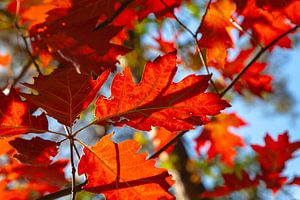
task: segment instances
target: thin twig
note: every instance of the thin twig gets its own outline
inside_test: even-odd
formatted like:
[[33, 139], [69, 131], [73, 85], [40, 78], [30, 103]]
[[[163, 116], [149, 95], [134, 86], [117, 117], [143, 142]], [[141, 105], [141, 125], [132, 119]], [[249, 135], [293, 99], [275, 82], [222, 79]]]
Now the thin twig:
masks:
[[98, 121], [96, 120], [93, 121], [85, 126], [84, 126], [73, 133], [73, 137], [74, 137], [80, 132], [89, 127], [93, 125]]
[[22, 70], [19, 75], [15, 78], [14, 79], [13, 83], [12, 83], [11, 87], [14, 87], [23, 77], [26, 73], [30, 67], [32, 63], [32, 62], [31, 58], [22, 69]]
[[166, 144], [156, 152], [147, 159], [152, 159], [157, 157], [164, 151], [173, 144], [177, 141], [187, 132], [189, 131], [187, 129], [186, 131], [182, 131], [178, 133], [175, 137]]
[[33, 55], [31, 52], [29, 45], [26, 38], [20, 29], [20, 27], [16, 21], [15, 26], [24, 43], [26, 51], [32, 61], [32, 62], [34, 65], [38, 73], [41, 73], [39, 65], [36, 62], [36, 57], [34, 56]]
[[104, 21], [100, 24], [99, 24], [95, 27], [93, 31], [96, 31], [110, 24], [114, 19], [120, 15], [125, 8], [129, 6], [129, 4], [130, 4], [135, 0], [128, 0], [124, 2], [116, 11], [112, 16]]
[[[179, 25], [191, 35], [196, 45], [197, 51], [198, 49], [198, 54], [202, 64], [204, 67], [208, 75], [210, 75], [211, 74], [207, 65], [204, 58], [204, 55], [200, 47], [200, 45], [197, 39], [197, 32], [195, 33], [192, 32], [185, 24], [181, 22], [177, 16], [176, 16], [172, 10], [166, 3], [164, 0], [160, 0], [172, 15]], [[219, 93], [219, 92], [214, 82], [211, 77], [210, 81], [215, 90], [218, 95]]]
[[208, 5], [206, 7], [205, 13], [204, 13], [201, 21], [196, 31], [196, 34], [198, 34], [203, 24], [206, 17], [211, 4], [212, 0], [209, 0]]
[[253, 41], [261, 48], [263, 48], [263, 45], [252, 35], [254, 34], [252, 34], [243, 28], [234, 18], [230, 18], [229, 20], [232, 25], [237, 29], [242, 32], [248, 35], [252, 41]]
[[67, 135], [68, 133], [69, 138], [69, 142], [70, 146], [69, 145], [70, 151], [70, 156], [72, 176], [72, 188], [71, 192], [72, 200], [75, 200], [76, 198], [76, 188], [75, 190], [76, 184], [76, 170], [74, 160], [74, 154], [73, 150], [74, 146], [74, 139], [72, 135], [72, 131], [67, 128], [69, 127], [65, 126], [63, 127], [65, 128]]
[[282, 34], [276, 38], [271, 42], [259, 51], [253, 58], [242, 70], [235, 78], [230, 84], [220, 95], [220, 97], [223, 97], [234, 85], [241, 77], [242, 75], [246, 73], [249, 68], [271, 47], [277, 43], [277, 42], [290, 33], [294, 31], [300, 27], [300, 26], [295, 26]]
[[78, 149], [74, 143], [74, 149], [76, 153], [78, 160], [80, 160], [80, 154]]
[[45, 131], [47, 132], [58, 135], [65, 137], [69, 137], [68, 136], [62, 133], [50, 130]]
[[[37, 199], [38, 200], [51, 200], [59, 198], [70, 194], [72, 190], [72, 187], [67, 187], [69, 188], [66, 188], [62, 190], [49, 194]], [[83, 188], [82, 187], [87, 184], [87, 179], [86, 181], [80, 184], [75, 186], [76, 193], [77, 192], [83, 191], [82, 190]]]

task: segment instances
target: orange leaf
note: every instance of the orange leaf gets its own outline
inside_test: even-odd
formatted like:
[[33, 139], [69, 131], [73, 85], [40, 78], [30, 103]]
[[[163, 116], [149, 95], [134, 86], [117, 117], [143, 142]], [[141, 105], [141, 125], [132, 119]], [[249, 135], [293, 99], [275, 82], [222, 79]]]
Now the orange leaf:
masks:
[[139, 199], [143, 200], [164, 199], [175, 199], [168, 191], [173, 183], [170, 176], [166, 170], [153, 167], [155, 166], [155, 160], [146, 160], [146, 153], [136, 154], [140, 147], [140, 146], [135, 140], [128, 140], [117, 144], [110, 140], [113, 134], [103, 136], [98, 143], [91, 148], [91, 150], [84, 148], [84, 155], [81, 159], [78, 166], [78, 173], [81, 174], [87, 173], [88, 177], [88, 184], [84, 186], [84, 190], [96, 193], [103, 193], [106, 197], [106, 199]]
[[31, 102], [37, 106], [42, 108], [46, 111], [48, 115], [53, 117], [63, 124], [70, 126], [72, 125], [74, 121], [82, 111], [87, 108], [89, 104], [93, 101], [98, 91], [103, 84], [106, 80], [109, 74], [109, 71], [107, 71], [97, 78], [97, 80], [92, 80], [91, 76], [84, 74], [78, 74], [72, 66], [68, 68], [57, 68], [54, 72], [47, 76], [41, 75], [33, 80], [35, 80], [34, 85], [27, 84], [23, 84], [28, 87], [38, 91], [39, 93], [38, 95], [26, 94], [22, 94], [27, 100]]
[[223, 68], [225, 64], [227, 57], [227, 49], [233, 46], [233, 42], [229, 33], [229, 32], [232, 27], [231, 22], [230, 24], [231, 15], [235, 10], [235, 5], [231, 1], [225, 0], [219, 0], [211, 4], [208, 10], [204, 20], [202, 23], [198, 32], [203, 35], [199, 41], [201, 48], [206, 48], [207, 56], [207, 61], [208, 65], [212, 65], [218, 68]]
[[7, 138], [1, 138], [0, 141], [0, 156], [2, 156], [4, 154], [9, 154], [14, 151], [12, 146], [9, 144], [9, 140], [10, 141], [14, 139], [14, 137], [11, 137]]
[[27, 102], [21, 101], [19, 96], [15, 90], [11, 90], [9, 95], [5, 96], [1, 91], [0, 94], [0, 137], [7, 137], [31, 132], [34, 133], [42, 133], [48, 131], [48, 122], [45, 115], [43, 114], [39, 116], [31, 116], [31, 110]]
[[200, 150], [203, 145], [207, 142], [210, 142], [210, 146], [208, 152], [208, 160], [220, 154], [221, 155], [221, 159], [226, 165], [232, 166], [234, 157], [237, 154], [235, 148], [244, 145], [242, 138], [232, 133], [229, 129], [231, 127], [237, 128], [245, 125], [245, 122], [241, 119], [234, 113], [228, 114], [223, 113], [219, 115], [212, 119], [212, 120], [209, 124], [205, 125], [204, 129], [200, 135], [196, 140], [197, 145], [195, 150]]
[[9, 65], [11, 61], [11, 56], [9, 55], [0, 55], [0, 66], [1, 66], [5, 67]]
[[207, 122], [207, 115], [216, 115], [223, 109], [230, 105], [225, 101], [220, 99], [216, 94], [203, 92], [207, 89], [210, 76], [206, 75], [201, 76], [191, 75], [176, 83], [172, 82], [177, 69], [176, 64], [176, 57], [175, 53], [171, 53], [162, 57], [158, 57], [154, 62], [148, 62], [145, 67], [144, 73], [141, 82], [138, 84], [134, 83], [129, 68], [125, 68], [123, 72], [116, 75], [112, 83], [111, 90], [111, 95], [107, 100], [103, 95], [97, 100], [95, 114], [98, 119], [99, 123], [111, 123], [117, 125], [123, 125], [125, 124], [140, 130], [151, 130], [151, 126], [158, 126], [163, 127], [171, 131], [185, 130], [192, 129], [194, 125], [201, 125]]

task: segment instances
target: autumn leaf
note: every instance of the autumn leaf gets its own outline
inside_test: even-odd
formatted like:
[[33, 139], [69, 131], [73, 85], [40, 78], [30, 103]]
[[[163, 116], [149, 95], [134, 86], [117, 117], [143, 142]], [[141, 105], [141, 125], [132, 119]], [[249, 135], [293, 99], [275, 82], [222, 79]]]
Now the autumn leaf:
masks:
[[69, 2], [65, 0], [23, 0], [21, 1], [11, 1], [7, 7], [7, 10], [11, 12], [13, 14], [17, 14], [20, 18], [20, 22], [27, 25], [31, 27], [37, 24], [44, 22], [48, 15], [47, 12], [53, 9], [61, 7], [66, 7], [66, 6], [71, 4], [70, 0]]
[[233, 160], [237, 153], [235, 148], [244, 146], [244, 143], [241, 137], [238, 136], [230, 131], [230, 128], [235, 127], [233, 128], [238, 128], [247, 124], [239, 117], [233, 113], [229, 114], [225, 113], [217, 116], [212, 119], [211, 122], [205, 125], [203, 130], [199, 136], [196, 140], [196, 151], [200, 151], [205, 144], [205, 143], [209, 142], [210, 146], [208, 150], [208, 159], [214, 158], [216, 156], [220, 154], [222, 161], [229, 166], [233, 166]]
[[97, 24], [101, 15], [108, 12], [113, 13], [110, 6], [114, 6], [114, 2], [99, 0], [87, 3], [83, 0], [79, 0], [72, 2], [66, 6], [60, 7], [49, 11], [45, 22], [33, 26], [30, 30], [30, 35], [32, 39], [31, 43], [36, 54], [49, 54], [65, 66], [72, 66], [84, 73], [89, 73], [92, 71], [99, 75], [107, 69], [115, 70], [115, 65], [117, 61], [117, 56], [122, 55], [128, 52], [128, 50], [118, 45], [110, 43], [110, 40], [122, 30], [122, 27], [110, 26], [105, 27], [97, 31], [93, 31]]
[[227, 102], [220, 99], [215, 93], [204, 92], [208, 86], [210, 75], [191, 75], [176, 83], [172, 82], [177, 70], [176, 63], [176, 56], [174, 52], [161, 57], [159, 57], [152, 62], [148, 62], [145, 67], [144, 73], [141, 81], [137, 84], [133, 82], [129, 68], [125, 68], [123, 72], [117, 74], [113, 80], [111, 88], [111, 95], [108, 99], [101, 95], [97, 100], [95, 114], [97, 118], [97, 122], [101, 124], [105, 123], [109, 123], [120, 126], [125, 124], [140, 130], [151, 130], [151, 126], [159, 126], [171, 131], [185, 130], [192, 129], [194, 125], [201, 125], [208, 121], [206, 116], [219, 114], [221, 110], [229, 106]]
[[64, 169], [66, 166], [68, 162], [67, 160], [59, 160], [50, 165], [44, 166], [38, 166], [18, 165], [16, 166], [11, 169], [14, 173], [29, 180], [29, 181], [41, 183], [50, 185], [51, 186], [55, 187], [58, 189], [64, 186], [67, 182], [67, 181], [64, 176]]
[[[132, 23], [137, 17], [140, 21], [152, 12], [159, 14], [165, 14], [168, 9], [159, 1], [154, 2], [150, 1], [136, 1], [126, 9], [109, 25], [103, 26], [96, 31], [93, 31], [97, 25], [111, 19], [119, 7], [123, 4], [130, 4], [130, 1], [114, 1], [98, 0], [86, 3], [84, 0], [78, 0], [74, 2], [68, 1], [61, 7], [55, 6], [55, 9], [49, 10], [45, 21], [31, 28], [30, 33], [33, 49], [37, 54], [50, 54], [61, 63], [65, 65], [72, 65], [78, 70], [88, 73], [92, 71], [98, 75], [107, 69], [114, 71], [118, 56], [126, 54], [129, 50], [119, 45], [113, 44], [109, 41], [118, 34], [128, 23]], [[170, 6], [173, 7], [180, 5], [180, 1], [169, 0]], [[142, 7], [137, 13], [137, 7]], [[54, 1], [51, 5], [58, 1]], [[43, 6], [42, 2], [39, 6]], [[63, 42], [56, 42], [58, 41], [65, 41]]]
[[271, 189], [275, 192], [283, 186], [281, 185], [286, 184], [287, 178], [282, 176], [281, 173], [285, 167], [285, 163], [290, 159], [293, 158], [293, 153], [300, 148], [300, 141], [294, 142], [289, 142], [289, 137], [287, 132], [278, 135], [277, 141], [272, 139], [268, 133], [265, 137], [265, 146], [255, 145], [251, 145], [252, 149], [257, 153], [257, 158], [261, 168], [262, 174], [260, 178], [266, 182], [267, 188]]
[[11, 90], [8, 96], [7, 96], [0, 92], [0, 137], [8, 137], [21, 134], [32, 133], [42, 133], [48, 131], [48, 122], [44, 113], [39, 116], [34, 116], [30, 113], [35, 110], [32, 110], [27, 102], [21, 100], [18, 94], [15, 90]]
[[204, 19], [201, 23], [200, 27], [198, 31], [202, 35], [199, 41], [200, 47], [206, 49], [207, 56], [206, 60], [208, 65], [211, 65], [223, 69], [227, 58], [227, 48], [233, 47], [233, 43], [232, 39], [230, 35], [230, 29], [234, 28], [230, 22], [231, 16], [235, 9], [235, 5], [230, 1], [224, 0], [220, 0], [212, 3], [209, 7]]
[[26, 200], [39, 197], [46, 193], [53, 192], [57, 191], [58, 190], [46, 184], [38, 183], [34, 182], [30, 183], [25, 183], [24, 185], [24, 181], [23, 179], [23, 184], [19, 184], [19, 186], [14, 187], [16, 188], [6, 187], [10, 184], [11, 185], [9, 181], [4, 180], [0, 182], [0, 199], [11, 200]]
[[15, 156], [14, 157], [22, 163], [27, 165], [40, 166], [48, 166], [52, 162], [52, 158], [56, 156], [58, 152], [57, 149], [58, 143], [54, 142], [55, 141], [45, 140], [39, 137], [35, 137], [29, 140], [28, 140], [20, 138], [17, 138], [12, 141], [9, 142], [14, 149], [16, 149], [17, 153], [13, 155]]
[[58, 120], [59, 122], [68, 126], [71, 126], [81, 112], [83, 112], [94, 99], [98, 92], [101, 87], [106, 80], [109, 74], [109, 71], [107, 71], [100, 76], [95, 80], [92, 80], [92, 76], [85, 74], [78, 74], [72, 66], [68, 68], [59, 68], [49, 75], [45, 76], [44, 75], [40, 75], [34, 79], [34, 84], [23, 84], [26, 86], [37, 91], [39, 93], [38, 95], [30, 94], [22, 94], [23, 97], [37, 106], [42, 108], [46, 111], [48, 115]]
[[[238, 13], [244, 17], [243, 22], [242, 20], [241, 26], [246, 30], [250, 29], [252, 32], [254, 38], [262, 44], [266, 45], [273, 41], [277, 37], [283, 33], [291, 29], [292, 25], [288, 22], [287, 17], [283, 15], [279, 15], [265, 9], [258, 7], [255, 0], [250, 0], [246, 1], [242, 0], [235, 0], [236, 4], [238, 8]], [[286, 36], [275, 44], [281, 47], [290, 48], [291, 46], [291, 40]], [[273, 48], [268, 49], [272, 50]]]
[[250, 179], [249, 175], [244, 171], [242, 171], [241, 174], [235, 174], [237, 173], [229, 174], [224, 174], [223, 177], [224, 181], [223, 186], [220, 186], [213, 189], [215, 190], [210, 191], [206, 191], [201, 194], [201, 197], [205, 198], [210, 197], [221, 197], [227, 195], [231, 193], [242, 189], [246, 189], [252, 187], [256, 187], [259, 183], [258, 179]]
[[84, 190], [91, 192], [104, 194], [107, 199], [139, 199], [143, 200], [150, 199], [148, 200], [159, 199], [175, 199], [168, 191], [173, 183], [170, 176], [167, 171], [163, 169], [155, 168], [155, 161], [151, 159], [146, 161], [146, 153], [135, 154], [141, 146], [134, 140], [128, 140], [118, 144], [111, 141], [112, 134], [105, 136], [90, 149], [84, 148], [84, 154], [79, 163], [78, 170], [79, 175], [86, 173], [88, 177], [88, 183], [84, 186]]

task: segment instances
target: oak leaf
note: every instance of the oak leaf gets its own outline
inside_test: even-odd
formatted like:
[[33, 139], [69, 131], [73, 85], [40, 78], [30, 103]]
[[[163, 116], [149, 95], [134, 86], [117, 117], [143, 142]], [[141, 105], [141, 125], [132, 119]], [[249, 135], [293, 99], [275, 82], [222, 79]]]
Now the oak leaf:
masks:
[[23, 93], [22, 96], [32, 103], [46, 111], [48, 115], [56, 119], [61, 123], [68, 126], [71, 126], [80, 113], [85, 110], [88, 106], [94, 99], [98, 92], [101, 87], [106, 80], [109, 74], [109, 70], [105, 72], [94, 81], [91, 76], [86, 74], [78, 74], [73, 67], [64, 68], [59, 68], [57, 69], [49, 75], [45, 76], [44, 75], [40, 75], [34, 79], [34, 84], [23, 84], [26, 86], [37, 91], [39, 93], [38, 95], [28, 94]]
[[105, 136], [90, 149], [84, 148], [84, 154], [79, 163], [78, 168], [78, 173], [82, 174], [86, 173], [88, 182], [83, 188], [89, 192], [102, 193], [106, 196], [106, 199], [133, 199], [137, 200], [139, 199], [144, 200], [151, 199], [175, 199], [168, 191], [173, 183], [170, 176], [166, 170], [153, 167], [155, 166], [155, 160], [146, 160], [146, 153], [135, 154], [141, 146], [134, 140], [128, 140], [117, 144], [111, 141], [112, 134]]
[[201, 125], [208, 121], [206, 116], [219, 114], [221, 110], [229, 106], [227, 102], [219, 98], [216, 94], [208, 92], [204, 92], [208, 86], [210, 75], [191, 75], [176, 83], [172, 82], [177, 69], [176, 64], [176, 57], [175, 53], [170, 53], [162, 57], [159, 57], [152, 62], [146, 64], [142, 79], [138, 84], [134, 83], [129, 68], [125, 68], [125, 70], [114, 77], [111, 88], [111, 95], [108, 99], [101, 95], [97, 100], [95, 114], [97, 118], [97, 122], [102, 124], [109, 123], [120, 126], [125, 124], [140, 130], [151, 130], [151, 126], [159, 126], [167, 129], [173, 131], [193, 129], [193, 125]]

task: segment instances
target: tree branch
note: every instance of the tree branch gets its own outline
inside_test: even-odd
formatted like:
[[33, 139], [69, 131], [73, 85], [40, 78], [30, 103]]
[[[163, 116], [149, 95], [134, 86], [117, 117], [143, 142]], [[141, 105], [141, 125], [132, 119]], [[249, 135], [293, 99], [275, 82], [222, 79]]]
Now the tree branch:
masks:
[[298, 26], [298, 25], [294, 27], [285, 32], [276, 38], [271, 42], [260, 50], [254, 57], [242, 70], [233, 80], [230, 84], [220, 95], [220, 97], [223, 97], [234, 85], [241, 77], [242, 75], [246, 73], [249, 68], [271, 47], [274, 45], [283, 38], [290, 33], [298, 29], [300, 26]]
[[36, 63], [36, 59], [35, 56], [33, 56], [30, 50], [30, 48], [26, 38], [20, 29], [20, 27], [16, 21], [15, 26], [23, 41], [25, 46], [26, 51], [35, 67], [39, 74], [40, 73], [41, 73], [39, 65]]
[[209, 9], [211, 4], [212, 0], [209, 0], [209, 1], [204, 14], [203, 15], [202, 19], [196, 31], [196, 34], [198, 34], [200, 29], [201, 29], [201, 28], [203, 24]]
[[72, 183], [71, 192], [72, 200], [75, 200], [76, 198], [76, 188], [75, 190], [76, 184], [76, 170], [74, 160], [74, 151], [73, 153], [74, 147], [74, 139], [72, 134], [72, 130], [69, 130], [67, 126], [64, 126], [65, 130], [69, 137], [69, 141], [70, 147], [69, 145], [70, 151], [70, 156], [72, 176]]
[[182, 131], [180, 132], [171, 140], [160, 149], [149, 157], [148, 159], [152, 159], [157, 157], [164, 151], [169, 147], [176, 142], [187, 132], [189, 131], [187, 129], [186, 131]]
[[13, 83], [12, 83], [11, 87], [14, 87], [23, 77], [26, 73], [30, 67], [32, 63], [32, 59], [30, 59], [22, 69], [19, 75], [15, 78], [14, 79]]
[[[38, 200], [51, 200], [59, 198], [70, 194], [72, 190], [72, 187], [67, 187], [69, 188], [66, 188], [62, 190], [49, 194], [37, 199]], [[82, 191], [82, 187], [87, 184], [87, 181], [84, 182], [80, 184], [75, 186], [74, 190], [77, 192], [78, 192]]]
[[[209, 75], [211, 74], [205, 61], [203, 52], [202, 51], [200, 47], [200, 45], [197, 39], [197, 33], [199, 32], [194, 33], [183, 23], [179, 20], [179, 19], [174, 13], [170, 7], [168, 6], [164, 0], [160, 0], [168, 10], [170, 14], [172, 14], [174, 18], [181, 27], [189, 33], [192, 37], [196, 45], [196, 47], [198, 51], [199, 57], [203, 66], [204, 66], [207, 73]], [[210, 81], [215, 90], [218, 95], [219, 93], [219, 92], [212, 78], [210, 78]], [[204, 20], [203, 18], [202, 20]], [[208, 7], [207, 8], [208, 10]], [[207, 13], [207, 10], [206, 11]]]
[[116, 11], [112, 16], [104, 21], [100, 24], [99, 24], [92, 30], [95, 31], [96, 31], [108, 25], [117, 17], [121, 14], [123, 10], [131, 4], [134, 0], [128, 0], [124, 2]]

